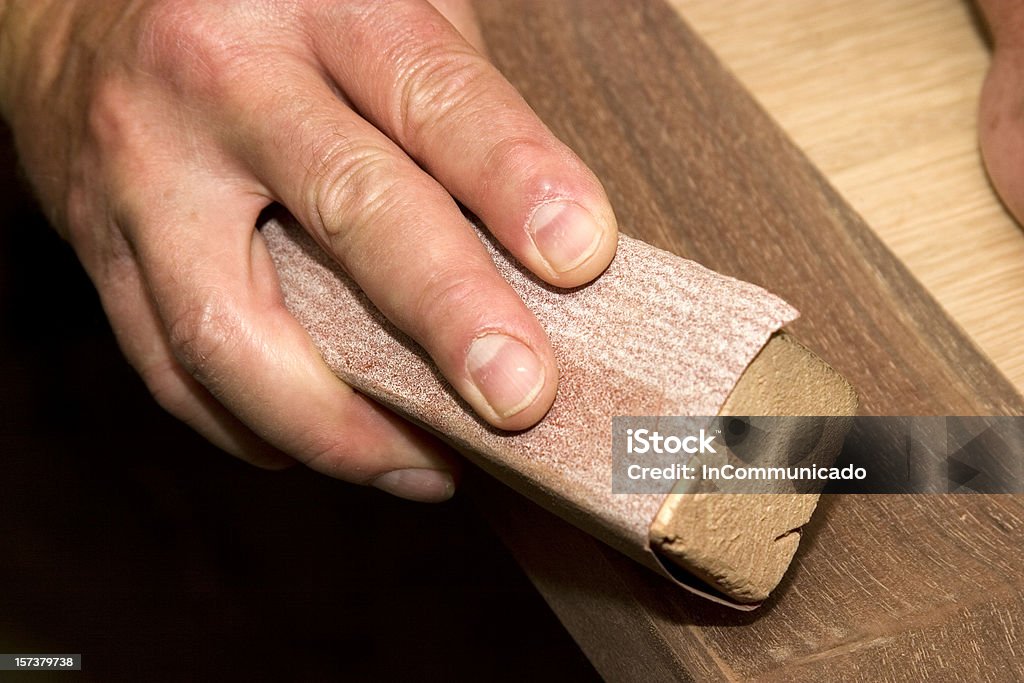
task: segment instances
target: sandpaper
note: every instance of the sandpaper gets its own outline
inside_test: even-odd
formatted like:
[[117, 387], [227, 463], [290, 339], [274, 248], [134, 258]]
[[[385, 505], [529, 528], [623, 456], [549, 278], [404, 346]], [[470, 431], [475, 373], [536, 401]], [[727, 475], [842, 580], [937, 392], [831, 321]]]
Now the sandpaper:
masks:
[[557, 359], [561, 378], [554, 406], [537, 426], [522, 432], [502, 432], [477, 417], [436, 369], [428, 355], [381, 314], [342, 269], [291, 219], [271, 219], [261, 229], [278, 271], [287, 306], [311, 336], [329, 366], [344, 382], [443, 436], [478, 465], [532, 499], [662, 574], [667, 573], [648, 548], [648, 530], [666, 495], [612, 493], [612, 417], [622, 415], [716, 415], [747, 366], [775, 331], [798, 316], [794, 308], [760, 287], [710, 271], [696, 263], [622, 235], [616, 257], [606, 272], [591, 284], [568, 291], [549, 286], [523, 268], [479, 227], [472, 226], [488, 249], [497, 268], [546, 329]]

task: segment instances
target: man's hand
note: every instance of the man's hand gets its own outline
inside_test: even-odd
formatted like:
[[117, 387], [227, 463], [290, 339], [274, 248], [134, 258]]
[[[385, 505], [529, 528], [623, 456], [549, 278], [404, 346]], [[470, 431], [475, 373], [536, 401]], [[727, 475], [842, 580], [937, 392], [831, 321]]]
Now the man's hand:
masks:
[[192, 0], [13, 0], [0, 8], [0, 103], [30, 178], [55, 225], [71, 243], [96, 286], [123, 351], [161, 404], [222, 448], [257, 465], [282, 467], [294, 458], [330, 475], [419, 500], [443, 500], [452, 494], [453, 459], [437, 441], [340, 383], [322, 361], [306, 333], [286, 311], [268, 250], [254, 226], [262, 209], [278, 201], [344, 266], [383, 313], [424, 347], [460, 395], [488, 422], [503, 429], [525, 429], [542, 417], [555, 397], [558, 370], [543, 329], [497, 272], [452, 197], [469, 207], [519, 260], [552, 285], [573, 287], [593, 279], [614, 256], [617, 225], [601, 185], [580, 160], [548, 131], [521, 98], [481, 54], [471, 11], [462, 0], [240, 0], [232, 3]]

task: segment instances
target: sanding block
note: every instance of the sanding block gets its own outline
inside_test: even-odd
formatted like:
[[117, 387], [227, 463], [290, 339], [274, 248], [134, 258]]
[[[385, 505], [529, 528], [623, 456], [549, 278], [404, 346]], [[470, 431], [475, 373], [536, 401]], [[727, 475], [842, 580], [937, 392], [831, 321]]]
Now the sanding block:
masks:
[[[662, 505], [650, 529], [650, 543], [658, 557], [684, 569], [736, 603], [748, 605], [764, 601], [781, 580], [796, 551], [803, 527], [810, 519], [818, 500], [817, 490], [806, 492], [682, 493], [686, 485], [677, 485]], [[789, 463], [794, 450], [809, 442], [814, 444], [814, 453], [802, 453], [803, 460], [827, 467], [839, 452], [857, 409], [857, 394], [841, 375], [786, 333], [775, 333], [741, 376], [719, 414], [725, 416], [792, 416], [804, 419], [773, 422], [789, 428], [772, 432], [773, 443], [760, 444], [759, 463], [768, 464], [774, 455], [782, 464]]]
[[[272, 218], [261, 229], [277, 268], [287, 307], [309, 333], [329, 366], [346, 383], [443, 437], [484, 470], [565, 519], [695, 593], [742, 610], [756, 606], [781, 579], [818, 497], [812, 493], [739, 494], [678, 491], [654, 493], [617, 493], [611, 488], [613, 416], [697, 415], [853, 415], [857, 403], [851, 388], [831, 368], [779, 330], [798, 315], [790, 305], [757, 286], [736, 280], [623, 235], [615, 259], [603, 275], [587, 286], [565, 291], [549, 286], [524, 269], [480, 228], [476, 229], [499, 271], [545, 327], [559, 364], [560, 382], [554, 406], [535, 428], [513, 433], [499, 431], [478, 418], [436, 370], [426, 352], [384, 318], [338, 265], [291, 218]], [[823, 450], [838, 450], [844, 424], [829, 422], [835, 437], [821, 440]]]

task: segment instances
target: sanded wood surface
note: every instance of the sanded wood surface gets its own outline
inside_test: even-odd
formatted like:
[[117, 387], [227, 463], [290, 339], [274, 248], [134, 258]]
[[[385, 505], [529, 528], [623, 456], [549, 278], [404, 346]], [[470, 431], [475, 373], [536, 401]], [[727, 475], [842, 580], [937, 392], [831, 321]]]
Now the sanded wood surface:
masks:
[[[780, 293], [804, 313], [789, 329], [852, 382], [866, 414], [1021, 414], [1024, 401], [699, 40], [663, 2], [578, 2], [479, 3], [494, 59], [558, 135], [576, 149], [605, 182], [625, 232]], [[1024, 499], [1006, 496], [848, 496], [823, 499], [787, 578], [760, 612], [740, 615], [682, 594], [657, 577], [513, 497], [498, 511], [498, 526], [532, 578], [602, 673], [620, 681], [672, 677], [706, 680], [893, 679], [957, 675], [968, 680], [1003, 680], [1023, 673], [1020, 654]]]

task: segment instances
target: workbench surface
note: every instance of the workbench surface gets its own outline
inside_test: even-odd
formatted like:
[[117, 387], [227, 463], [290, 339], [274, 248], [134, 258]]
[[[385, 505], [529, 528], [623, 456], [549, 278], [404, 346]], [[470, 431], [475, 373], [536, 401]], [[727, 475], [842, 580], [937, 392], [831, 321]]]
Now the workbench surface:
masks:
[[976, 129], [978, 95], [990, 60], [984, 29], [971, 3], [961, 0], [789, 0], [780, 3], [757, 0], [671, 0], [671, 4], [709, 45], [892, 250], [1019, 390], [1024, 384], [1024, 233], [1006, 212], [988, 182], [978, 151]]

